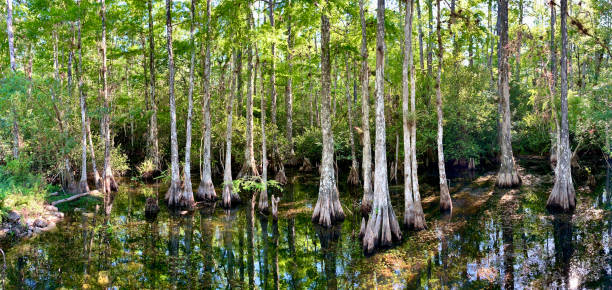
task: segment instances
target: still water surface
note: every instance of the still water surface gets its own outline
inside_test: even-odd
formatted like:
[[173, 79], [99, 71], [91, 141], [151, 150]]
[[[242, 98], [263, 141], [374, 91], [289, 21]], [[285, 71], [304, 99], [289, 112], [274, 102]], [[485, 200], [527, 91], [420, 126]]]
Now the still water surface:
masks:
[[[115, 199], [112, 213], [107, 226], [102, 215], [92, 215], [93, 208], [68, 214], [65, 222], [59, 224], [57, 230], [20, 243], [7, 252], [7, 278], [5, 288], [98, 288], [103, 287], [131, 289], [143, 288], [160, 289], [174, 288], [213, 289], [231, 288], [258, 289], [309, 289], [412, 288], [591, 288], [611, 289], [612, 285], [612, 224], [608, 174], [607, 191], [605, 181], [591, 194], [579, 192], [578, 209], [573, 216], [547, 214], [544, 208], [551, 182], [538, 172], [530, 172], [528, 167], [526, 185], [515, 191], [495, 191], [489, 175], [457, 175], [451, 181], [454, 211], [452, 216], [440, 216], [437, 211], [436, 189], [425, 183], [421, 187], [428, 229], [417, 233], [404, 231], [402, 244], [369, 257], [363, 256], [358, 235], [361, 219], [358, 213], [360, 192], [342, 189], [341, 197], [347, 218], [342, 224], [328, 230], [312, 225], [310, 218], [317, 194], [316, 176], [296, 175], [282, 193], [278, 222], [260, 214], [246, 203], [231, 211], [216, 208], [201, 209], [189, 214], [170, 213], [164, 206], [155, 221], [146, 220], [144, 213], [145, 193], [157, 193], [162, 198], [165, 189], [155, 185], [124, 183]], [[400, 222], [403, 209], [402, 186], [391, 186], [393, 203]]]

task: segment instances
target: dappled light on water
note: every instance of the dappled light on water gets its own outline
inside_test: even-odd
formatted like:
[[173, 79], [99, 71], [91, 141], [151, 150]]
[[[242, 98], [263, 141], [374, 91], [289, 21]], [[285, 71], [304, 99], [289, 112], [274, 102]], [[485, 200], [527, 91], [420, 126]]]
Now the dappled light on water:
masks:
[[[612, 227], [610, 197], [603, 179], [597, 190], [590, 194], [579, 193], [578, 207], [574, 215], [550, 215], [544, 210], [550, 186], [547, 182], [512, 190], [494, 190], [491, 174], [472, 174], [467, 177], [454, 178], [449, 182], [454, 205], [452, 215], [440, 216], [437, 210], [438, 201], [435, 186], [423, 184], [422, 190], [427, 229], [420, 232], [404, 232], [402, 244], [368, 257], [363, 256], [359, 235], [360, 218], [359, 209], [360, 192], [341, 189], [341, 200], [348, 218], [341, 224], [327, 229], [312, 224], [310, 219], [317, 196], [317, 179], [313, 176], [299, 176], [282, 192], [278, 222], [250, 207], [250, 199], [234, 210], [203, 208], [190, 213], [171, 213], [164, 206], [155, 220], [147, 220], [144, 213], [145, 195], [157, 192], [162, 196], [165, 189], [155, 185], [123, 184], [114, 202], [113, 211], [107, 225], [102, 215], [88, 214], [93, 208], [69, 214], [67, 221], [58, 225], [58, 229], [23, 242], [10, 249], [7, 259], [7, 288], [104, 287], [135, 288], [222, 288], [226, 287], [300, 289], [306, 288], [335, 289], [380, 287], [415, 288], [439, 288], [443, 286], [477, 288], [499, 287], [504, 288], [606, 288], [612, 286]], [[391, 194], [394, 208], [402, 209], [402, 187], [391, 186]]]

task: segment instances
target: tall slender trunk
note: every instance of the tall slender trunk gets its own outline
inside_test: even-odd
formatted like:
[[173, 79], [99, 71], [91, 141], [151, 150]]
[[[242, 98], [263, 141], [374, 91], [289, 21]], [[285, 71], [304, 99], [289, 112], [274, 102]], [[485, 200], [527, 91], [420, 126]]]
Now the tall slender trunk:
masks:
[[[404, 26], [403, 65], [402, 70], [402, 102], [404, 154], [404, 193], [405, 203], [403, 224], [408, 228], [418, 230], [425, 228], [425, 222], [418, 190], [418, 183], [416, 171], [416, 152], [413, 148], [417, 143], [412, 139], [416, 139], [415, 104], [415, 72], [413, 60], [412, 39], [413, 5], [413, 1], [409, 1], [406, 10]], [[409, 113], [409, 94], [411, 101], [411, 110]], [[410, 79], [408, 75], [410, 72]]]
[[104, 104], [103, 123], [102, 127], [104, 142], [104, 165], [102, 177], [104, 197], [104, 206], [106, 215], [109, 216], [112, 208], [112, 191], [116, 191], [118, 189], [113, 175], [110, 156], [111, 152], [110, 127], [110, 120], [111, 116], [110, 111], [110, 102], [108, 92], [108, 81], [107, 58], [106, 35], [106, 7], [105, 0], [101, 0], [101, 5], [102, 33], [101, 45], [102, 63], [102, 91]]
[[[87, 182], [87, 129], [86, 102], [86, 98], [83, 91], [83, 81], [82, 58], [82, 47], [81, 30], [82, 26], [80, 16], [78, 22], [78, 38], [77, 47], [79, 56], [78, 63], [78, 87], [80, 103], [81, 117], [81, 130], [82, 136], [81, 140], [82, 154], [81, 175], [78, 187], [80, 192], [88, 192], [89, 188]], [[82, 2], [78, 1], [79, 7]]]
[[63, 163], [62, 176], [63, 174], [62, 182], [62, 186], [67, 193], [78, 193], [78, 187], [74, 180], [74, 179], [68, 156], [68, 137], [64, 125], [63, 105], [61, 95], [61, 85], [59, 69], [58, 50], [58, 31], [53, 31], [53, 57], [54, 79], [54, 83], [51, 92], [52, 103], [58, 124], [60, 135], [60, 140], [62, 140], [61, 157]]
[[[273, 163], [276, 169], [276, 173], [275, 180], [281, 184], [286, 184], [287, 180], [284, 169], [284, 165], [279, 152], [277, 138], [278, 124], [277, 123], [277, 99], [276, 84], [275, 47], [275, 43], [272, 41], [271, 48], [270, 71], [270, 86], [271, 104], [271, 120], [273, 127], [277, 128], [273, 133]], [[275, 20], [274, 16], [275, 2], [271, 1], [269, 4], [269, 15], [270, 23], [271, 27], [275, 27]]]
[[363, 248], [366, 253], [371, 253], [378, 247], [390, 246], [395, 241], [401, 240], [401, 231], [390, 200], [388, 185], [387, 163], [386, 150], [386, 134], [384, 97], [384, 78], [385, 56], [385, 32], [384, 28], [385, 18], [385, 0], [378, 0], [377, 15], [377, 35], [376, 58], [376, 126], [375, 151], [375, 168], [373, 204], [367, 224], [362, 244]]
[[440, 211], [452, 211], [452, 203], [446, 179], [445, 164], [443, 144], [443, 103], [441, 91], [441, 73], [443, 61], [443, 51], [441, 33], [440, 6], [440, 0], [437, 0], [437, 30], [438, 52], [438, 64], [436, 80], [436, 94], [437, 116], [437, 136], [438, 158], [438, 165], [440, 189]]
[[345, 217], [339, 198], [339, 193], [336, 182], [333, 163], [334, 148], [333, 145], [333, 135], [331, 123], [332, 116], [330, 113], [331, 108], [330, 89], [331, 85], [330, 78], [330, 23], [328, 13], [329, 13], [327, 4], [323, 6], [321, 17], [321, 100], [322, 104], [321, 113], [321, 127], [323, 144], [319, 191], [318, 195], [318, 199], [312, 215], [312, 221], [325, 227], [329, 227], [334, 223], [343, 221]]
[[373, 197], [372, 170], [371, 141], [370, 132], [369, 110], [370, 112], [369, 104], [370, 100], [369, 93], [369, 75], [368, 60], [367, 39], [364, 6], [365, 0], [359, 0], [360, 11], [361, 33], [361, 66], [360, 75], [362, 102], [362, 119], [363, 141], [362, 156], [363, 188], [364, 192], [360, 209], [362, 216], [367, 216], [371, 210]]
[[550, 88], [550, 94], [551, 112], [553, 117], [554, 127], [554, 133], [551, 134], [551, 147], [550, 158], [551, 164], [555, 164], [555, 173], [557, 172], [558, 158], [559, 154], [558, 149], [560, 124], [559, 123], [555, 102], [556, 89], [557, 71], [556, 49], [555, 42], [555, 33], [556, 15], [555, 6], [552, 0], [550, 4], [551, 8], [550, 29], [551, 36], [550, 41], [550, 61], [551, 65]]
[[420, 68], [421, 72], [424, 71], [424, 61], [423, 40], [423, 35], [421, 17], [421, 13], [420, 0], [416, 0], [417, 18], [418, 31], [419, 45]]
[[[253, 176], [258, 176], [259, 174], [254, 156], [253, 125], [253, 95], [255, 74], [253, 67], [253, 45], [250, 39], [247, 48], [247, 57], [248, 61], [247, 78], [246, 117], [246, 133], [245, 158], [243, 166], [238, 175], [238, 178]], [[249, 4], [248, 13], [248, 17], [249, 29], [253, 29], [254, 25]]]
[[261, 162], [262, 170], [261, 178], [263, 186], [259, 195], [258, 208], [261, 212], [266, 212], [268, 209], [268, 200], [267, 181], [268, 183], [267, 174], [267, 170], [268, 164], [266, 142], [266, 132], [265, 128], [266, 122], [266, 101], [264, 84], [263, 69], [263, 63], [260, 67], [261, 83], [261, 100], [260, 104], [261, 108], [261, 136], [262, 164]]
[[190, 37], [191, 53], [189, 75], [188, 107], [186, 126], [185, 160], [184, 169], [184, 187], [181, 198], [181, 206], [191, 208], [194, 203], [194, 198], [191, 180], [191, 153], [192, 131], [193, 94], [194, 86], [195, 55], [196, 46], [195, 45], [195, 37], [194, 33], [195, 25], [195, 14], [196, 16], [195, 7], [195, 0], [191, 0], [191, 8], [190, 10], [191, 14]]
[[149, 67], [150, 79], [149, 83], [150, 87], [150, 93], [149, 91], [151, 113], [149, 123], [149, 136], [151, 148], [147, 148], [148, 156], [152, 161], [154, 166], [154, 170], [160, 170], [161, 163], [159, 153], [158, 131], [157, 126], [157, 107], [155, 97], [155, 88], [156, 84], [155, 69], [155, 46], [154, 41], [152, 5], [153, 0], [148, 0], [148, 19], [149, 41]]
[[[318, 94], [315, 93], [314, 96], [314, 109], [315, 113], [316, 125], [319, 126], [321, 125], [320, 118], [320, 110], [318, 102]], [[315, 53], [315, 55], [317, 50], [318, 52], [317, 44], [317, 40], [315, 35], [314, 39], [314, 43]]]
[[355, 147], [353, 127], [353, 104], [350, 91], [351, 87], [350, 84], [351, 83], [350, 78], [349, 56], [346, 52], [346, 58], [345, 63], [346, 69], [346, 78], [345, 76], [346, 84], [346, 89], [345, 87], [346, 94], [346, 98], [348, 110], [349, 139], [351, 150], [351, 166], [348, 178], [348, 183], [352, 185], [360, 185], [359, 176], [359, 167], [358, 162], [355, 151]]
[[234, 59], [231, 66], [233, 70], [232, 73], [231, 88], [227, 103], [226, 143], [224, 167], [224, 178], [222, 200], [223, 198], [222, 206], [225, 208], [230, 208], [240, 201], [240, 197], [234, 192], [233, 187], [231, 164], [232, 132], [233, 110], [234, 94], [237, 94], [238, 88], [237, 84], [238, 72], [237, 64], [238, 60], [238, 54], [237, 52], [232, 56]]
[[16, 61], [15, 57], [14, 38], [12, 20], [13, 20], [12, 9], [12, 0], [6, 0], [7, 6], [7, 15], [6, 19], [7, 29], [7, 34], [9, 49], [9, 53], [10, 67], [14, 74], [16, 71]]
[[560, 9], [561, 17], [561, 67], [560, 71], [561, 79], [561, 122], [558, 154], [559, 153], [558, 163], [554, 186], [547, 202], [547, 207], [549, 210], [574, 211], [576, 201], [575, 192], [571, 172], [571, 150], [569, 140], [568, 107], [567, 97], [568, 91], [567, 66], [567, 48], [568, 44], [567, 35], [567, 26], [566, 22], [567, 14], [567, 0], [561, 0], [561, 5]]
[[[293, 163], [295, 153], [294, 151], [293, 136], [293, 89], [292, 85], [293, 75], [293, 36], [291, 26], [291, 11], [288, 11], [286, 19], [287, 25], [287, 63], [288, 69], [286, 102], [286, 110], [287, 120], [286, 127], [287, 139], [289, 146], [289, 152]], [[287, 5], [290, 7], [291, 5], [291, 0], [289, 0]]]
[[[15, 55], [14, 40], [12, 20], [12, 0], [7, 0], [7, 15], [6, 19], [7, 27], [7, 35], [9, 48], [10, 66], [13, 73], [16, 73], [16, 64]], [[21, 139], [19, 130], [18, 119], [18, 115], [14, 105], [11, 108], [13, 120], [12, 135], [13, 133], [13, 149], [12, 147], [13, 158], [16, 159], [19, 157], [19, 153], [21, 146]]]
[[88, 116], [86, 123], [87, 136], [88, 140], [89, 148], [91, 156], [92, 166], [92, 168], [94, 180], [95, 185], [98, 190], [103, 191], [101, 179], [101, 177], [97, 168], [96, 158], [95, 156], [95, 152], [92, 139], [91, 129], [90, 126], [91, 120]]
[[[315, 81], [313, 79], [312, 69], [309, 65], [308, 74], [308, 80], [309, 88], [308, 92], [309, 104], [309, 123], [310, 127], [313, 127], [315, 123], [314, 122], [315, 118], [314, 118], [316, 113], [315, 110], [316, 110], [314, 98], [313, 94]], [[309, 52], [307, 55], [307, 59], [310, 60], [312, 56], [311, 56]]]
[[197, 191], [197, 197], [200, 199], [210, 201], [216, 199], [216, 194], [212, 180], [211, 159], [211, 134], [212, 128], [211, 122], [210, 101], [211, 95], [210, 88], [211, 66], [211, 42], [211, 37], [212, 33], [210, 19], [211, 21], [211, 0], [206, 0], [206, 25], [205, 46], [203, 66], [203, 93], [202, 100], [203, 130], [203, 149], [201, 181]]
[[428, 26], [429, 30], [428, 34], [427, 51], [427, 68], [428, 76], [432, 76], [433, 48], [433, 0], [428, 0], [427, 5], [428, 3]]
[[508, 0], [498, 0], [498, 12], [500, 33], [499, 56], [498, 70], [499, 72], [499, 88], [502, 114], [501, 129], [501, 164], [496, 183], [497, 187], [510, 187], [519, 185], [521, 181], [518, 175], [513, 156], [511, 141], [511, 116], [509, 94], [509, 74], [508, 51]]
[[166, 34], [168, 58], [168, 89], [170, 108], [171, 154], [171, 182], [168, 190], [165, 196], [169, 206], [182, 206], [183, 202], [181, 195], [181, 184], [178, 154], [178, 146], [176, 122], [176, 108], [174, 90], [174, 85], [175, 75], [172, 33], [172, 0], [166, 0]]

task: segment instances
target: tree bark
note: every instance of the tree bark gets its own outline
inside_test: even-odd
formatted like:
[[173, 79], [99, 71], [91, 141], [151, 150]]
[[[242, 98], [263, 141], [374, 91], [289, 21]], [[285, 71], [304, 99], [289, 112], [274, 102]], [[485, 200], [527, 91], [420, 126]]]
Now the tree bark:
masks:
[[384, 29], [385, 13], [385, 0], [378, 0], [377, 15], [377, 36], [376, 59], [376, 125], [374, 194], [372, 207], [365, 231], [362, 245], [364, 250], [368, 254], [372, 253], [376, 248], [389, 246], [395, 241], [401, 240], [401, 231], [391, 203], [388, 187], [388, 183], [386, 149], [386, 134], [384, 96], [384, 77], [385, 55], [385, 33]]
[[157, 130], [157, 107], [155, 99], [155, 84], [156, 80], [155, 73], [155, 53], [154, 30], [152, 7], [153, 0], [149, 0], [147, 4], [148, 8], [149, 55], [149, 82], [149, 102], [150, 110], [148, 139], [149, 145], [150, 146], [147, 150], [147, 156], [152, 162], [154, 166], [153, 171], [159, 171], [160, 169], [161, 163], [159, 155], [158, 128]]
[[[83, 91], [83, 81], [82, 58], [82, 47], [81, 30], [82, 26], [80, 16], [78, 22], [78, 40], [77, 47], [79, 56], [78, 65], [78, 86], [80, 103], [81, 117], [81, 130], [82, 136], [81, 140], [82, 154], [81, 175], [80, 180], [78, 186], [79, 192], [88, 192], [89, 188], [87, 182], [87, 133], [86, 98]], [[82, 2], [78, 1], [79, 7]]]
[[[404, 29], [403, 63], [402, 74], [402, 96], [403, 130], [404, 168], [403, 172], [404, 176], [404, 193], [405, 203], [403, 224], [409, 229], [420, 230], [425, 227], [425, 222], [418, 189], [418, 183], [416, 171], [416, 151], [412, 149], [417, 143], [411, 140], [416, 139], [415, 104], [415, 72], [413, 60], [412, 39], [413, 5], [413, 1], [408, 1], [405, 18]], [[409, 94], [412, 102], [410, 111], [408, 106], [409, 98]], [[414, 136], [412, 130], [415, 129]], [[408, 76], [410, 71], [410, 79]], [[416, 186], [412, 184], [416, 182]]]
[[289, 0], [287, 9], [288, 9], [286, 21], [287, 21], [287, 60], [288, 70], [287, 85], [286, 106], [286, 110], [287, 120], [286, 127], [287, 139], [289, 146], [289, 150], [291, 161], [293, 164], [295, 155], [294, 149], [293, 138], [293, 88], [292, 84], [293, 76], [293, 36], [291, 26], [291, 12], [289, 7], [291, 6], [291, 0]]
[[555, 174], [557, 171], [558, 158], [559, 152], [558, 153], [559, 136], [559, 132], [560, 126], [558, 118], [557, 113], [555, 102], [556, 89], [557, 71], [557, 67], [555, 39], [556, 9], [555, 6], [554, 1], [551, 1], [550, 4], [551, 8], [550, 29], [551, 36], [550, 41], [550, 54], [551, 70], [551, 74], [549, 82], [550, 86], [550, 93], [551, 111], [553, 118], [554, 126], [554, 132], [551, 138], [551, 145], [550, 160], [552, 166], [554, 163]]
[[153, 22], [152, 5], [153, 0], [148, 0], [148, 18], [149, 40], [149, 64], [150, 82], [149, 80], [150, 90], [149, 94], [150, 98], [150, 104], [151, 112], [149, 124], [149, 132], [148, 136], [150, 140], [151, 147], [147, 152], [154, 165], [154, 170], [160, 170], [161, 163], [159, 153], [158, 131], [157, 126], [157, 107], [155, 97], [155, 84], [156, 80], [155, 73], [155, 53], [154, 34], [153, 30], [154, 26]]
[[205, 48], [203, 66], [204, 70], [203, 75], [203, 93], [202, 100], [203, 130], [203, 149], [201, 181], [197, 191], [197, 198], [207, 201], [214, 201], [217, 197], [212, 179], [211, 160], [211, 135], [212, 127], [211, 123], [210, 102], [211, 95], [210, 88], [211, 66], [211, 42], [211, 37], [212, 33], [210, 21], [211, 19], [211, 0], [206, 0], [206, 25]]
[[89, 117], [88, 116], [86, 125], [87, 135], [90, 151], [92, 162], [92, 168], [94, 180], [95, 185], [98, 190], [103, 191], [102, 186], [101, 178], [99, 172], [97, 168], [95, 153], [95, 151], [92, 140], [92, 137], [90, 125], [91, 121]]
[[501, 164], [496, 183], [497, 187], [511, 187], [520, 185], [521, 181], [517, 171], [513, 156], [511, 141], [511, 115], [510, 106], [508, 48], [508, 0], [498, 0], [498, 11], [500, 34], [499, 57], [498, 69], [499, 73], [499, 87], [501, 106], [502, 117], [501, 126]]
[[261, 136], [262, 164], [261, 162], [262, 169], [261, 180], [263, 184], [263, 187], [259, 195], [258, 208], [261, 212], [267, 212], [268, 208], [268, 202], [267, 179], [267, 172], [268, 162], [267, 158], [266, 137], [266, 132], [265, 128], [266, 122], [266, 102], [264, 84], [263, 69], [263, 65], [260, 66], [261, 74], [261, 100], [260, 104], [261, 108]]
[[547, 202], [547, 208], [553, 211], [557, 210], [562, 211], [574, 211], [576, 200], [574, 187], [571, 174], [571, 150], [569, 140], [568, 107], [567, 98], [568, 90], [567, 67], [567, 48], [568, 44], [567, 35], [567, 26], [566, 22], [567, 14], [567, 0], [561, 0], [561, 39], [562, 43], [561, 48], [561, 117], [560, 137], [558, 147], [559, 157], [554, 185]]
[[58, 124], [60, 136], [60, 140], [62, 140], [61, 157], [63, 159], [64, 167], [62, 171], [63, 178], [61, 183], [64, 190], [69, 193], [78, 193], [78, 185], [75, 183], [73, 174], [68, 155], [68, 144], [67, 133], [64, 126], [64, 115], [62, 110], [63, 106], [61, 96], [61, 85], [59, 69], [58, 50], [58, 31], [53, 31], [53, 57], [54, 79], [54, 83], [51, 92], [51, 97], [54, 110]]
[[192, 208], [194, 204], [194, 198], [191, 180], [191, 159], [192, 125], [193, 99], [194, 81], [195, 59], [195, 37], [194, 33], [195, 25], [195, 0], [191, 0], [191, 10], [190, 8], [191, 15], [190, 36], [191, 54], [189, 74], [188, 108], [186, 124], [185, 162], [184, 167], [184, 187], [181, 198], [182, 202], [181, 206], [188, 208]]
[[353, 185], [360, 185], [359, 174], [359, 167], [355, 151], [355, 147], [353, 127], [353, 104], [350, 92], [350, 78], [349, 57], [347, 52], [345, 61], [346, 71], [346, 98], [348, 110], [349, 136], [350, 145], [351, 149], [351, 167], [349, 173], [348, 180], [348, 184]]
[[[7, 15], [6, 19], [7, 27], [7, 35], [9, 47], [10, 67], [12, 72], [16, 74], [16, 65], [15, 56], [14, 39], [12, 21], [12, 0], [7, 0]], [[14, 105], [11, 109], [13, 120], [13, 125], [12, 129], [13, 139], [13, 144], [12, 153], [14, 159], [18, 159], [21, 146], [21, 139], [19, 131], [18, 118], [17, 112]]]
[[[247, 49], [248, 66], [247, 73], [247, 92], [246, 105], [247, 109], [246, 116], [246, 135], [245, 158], [243, 166], [238, 175], [239, 178], [254, 176], [258, 176], [259, 174], [254, 156], [253, 125], [253, 96], [255, 73], [253, 69], [253, 44], [249, 42]], [[251, 12], [249, 4], [248, 13], [249, 30], [254, 26]]]
[[102, 49], [101, 51], [102, 55], [102, 89], [104, 104], [103, 122], [104, 144], [105, 151], [104, 156], [104, 165], [102, 177], [103, 186], [105, 214], [109, 216], [112, 208], [112, 191], [116, 191], [118, 188], [112, 172], [110, 155], [111, 153], [110, 126], [110, 102], [108, 92], [108, 74], [107, 65], [106, 28], [106, 7], [105, 0], [101, 0], [101, 13], [100, 11], [102, 22], [102, 39], [101, 43]]
[[238, 61], [238, 53], [233, 53], [234, 60], [231, 66], [234, 71], [233, 74], [233, 78], [231, 81], [231, 87], [232, 87], [227, 104], [226, 142], [224, 170], [224, 178], [222, 200], [223, 198], [222, 205], [225, 208], [230, 208], [240, 202], [240, 197], [234, 192], [231, 165], [232, 132], [233, 110], [234, 94], [237, 94], [238, 87], [237, 86], [238, 70], [237, 65], [233, 65]]
[[443, 143], [443, 103], [441, 91], [441, 73], [443, 61], [443, 51], [441, 33], [440, 6], [440, 0], [437, 0], [437, 29], [438, 51], [438, 66], [436, 80], [436, 94], [437, 116], [437, 130], [438, 164], [440, 191], [440, 211], [452, 211], [452, 203], [448, 187], [446, 176]]
[[174, 70], [174, 59], [172, 37], [172, 0], [166, 0], [166, 34], [168, 57], [168, 90], [170, 106], [170, 120], [171, 142], [171, 182], [168, 190], [165, 196], [169, 206], [181, 207], [184, 203], [181, 194], [181, 185], [179, 164], [178, 157], [178, 146], [176, 122], [176, 108], [174, 90], [175, 71]]
[[362, 100], [362, 119], [363, 141], [362, 155], [363, 187], [364, 191], [360, 209], [362, 216], [366, 216], [371, 212], [373, 196], [372, 171], [371, 140], [370, 134], [369, 107], [370, 98], [369, 95], [369, 75], [368, 60], [367, 39], [364, 6], [365, 0], [359, 0], [360, 11], [361, 33], [362, 40], [361, 43], [361, 67], [360, 76]]
[[323, 143], [320, 183], [319, 188], [318, 199], [312, 217], [313, 222], [325, 227], [329, 227], [333, 224], [344, 220], [345, 216], [339, 200], [339, 192], [337, 186], [334, 172], [333, 159], [334, 152], [333, 141], [333, 135], [331, 123], [330, 104], [330, 89], [331, 85], [330, 80], [330, 24], [327, 3], [323, 7], [321, 15], [321, 100], [322, 104], [321, 113], [321, 127]]
[[428, 35], [427, 52], [427, 68], [428, 76], [432, 76], [433, 48], [432, 50], [433, 44], [433, 0], [428, 0], [428, 23], [429, 31]]
[[[271, 113], [271, 120], [273, 127], [277, 129], [273, 133], [273, 163], [276, 169], [276, 173], [275, 180], [283, 185], [287, 183], [287, 179], [285, 173], [283, 161], [281, 158], [278, 146], [277, 137], [278, 126], [277, 125], [277, 102], [276, 81], [275, 50], [275, 44], [274, 40], [271, 44], [270, 76]], [[274, 16], [275, 2], [270, 0], [269, 5], [269, 14], [270, 24], [273, 29], [275, 26], [275, 20]]]
[[423, 70], [424, 72], [424, 60], [423, 39], [423, 35], [421, 17], [421, 13], [420, 0], [416, 0], [417, 18], [419, 45], [420, 69], [422, 73]]

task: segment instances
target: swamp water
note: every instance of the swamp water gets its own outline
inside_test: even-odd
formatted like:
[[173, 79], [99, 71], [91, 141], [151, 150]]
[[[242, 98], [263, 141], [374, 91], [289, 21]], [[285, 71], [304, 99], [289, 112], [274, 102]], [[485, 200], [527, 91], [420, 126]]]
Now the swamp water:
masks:
[[[348, 218], [343, 223], [330, 229], [321, 228], [312, 224], [310, 218], [317, 196], [318, 178], [310, 175], [295, 175], [282, 193], [278, 223], [250, 208], [250, 201], [229, 212], [219, 207], [198, 210], [184, 215], [169, 213], [164, 205], [155, 221], [147, 221], [144, 214], [145, 192], [164, 195], [164, 188], [134, 183], [123, 183], [114, 201], [113, 209], [107, 225], [102, 214], [94, 215], [91, 208], [67, 214], [67, 218], [56, 230], [19, 243], [8, 250], [5, 288], [92, 288], [157, 289], [178, 288], [209, 289], [229, 288], [258, 289], [296, 289], [425, 288], [593, 288], [610, 289], [612, 285], [612, 225], [610, 197], [610, 172], [593, 193], [578, 192], [578, 208], [573, 216], [549, 214], [544, 210], [551, 178], [527, 167], [523, 173], [525, 184], [518, 190], [494, 190], [491, 174], [456, 177], [450, 180], [454, 210], [452, 216], [441, 216], [438, 211], [437, 189], [423, 182], [421, 191], [428, 229], [417, 233], [404, 231], [402, 244], [369, 257], [363, 255], [358, 235], [361, 219], [358, 213], [361, 192], [341, 189], [341, 200]], [[403, 212], [403, 192], [401, 186], [391, 186], [391, 195], [399, 222]]]

